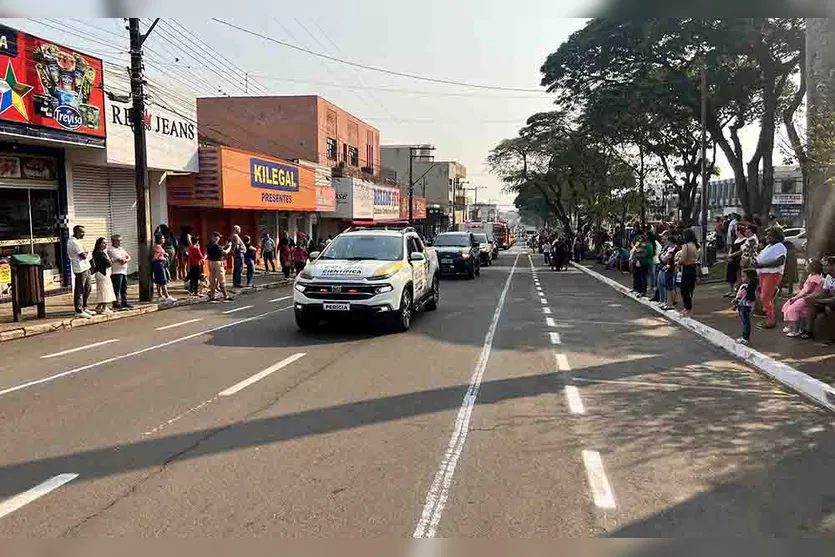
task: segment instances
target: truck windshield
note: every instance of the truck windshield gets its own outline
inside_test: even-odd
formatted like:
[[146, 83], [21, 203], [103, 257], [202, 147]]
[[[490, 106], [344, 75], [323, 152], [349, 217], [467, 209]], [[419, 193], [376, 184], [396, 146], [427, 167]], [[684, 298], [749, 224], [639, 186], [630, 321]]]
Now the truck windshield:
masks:
[[482, 233], [475, 233], [474, 236], [475, 240], [480, 243], [488, 243], [488, 239], [486, 234]]
[[372, 235], [364, 236], [340, 235], [325, 249], [320, 259], [327, 260], [375, 260], [396, 261], [402, 259], [402, 245], [403, 241], [401, 237]]
[[439, 234], [433, 244], [437, 247], [466, 247], [470, 245], [469, 234]]

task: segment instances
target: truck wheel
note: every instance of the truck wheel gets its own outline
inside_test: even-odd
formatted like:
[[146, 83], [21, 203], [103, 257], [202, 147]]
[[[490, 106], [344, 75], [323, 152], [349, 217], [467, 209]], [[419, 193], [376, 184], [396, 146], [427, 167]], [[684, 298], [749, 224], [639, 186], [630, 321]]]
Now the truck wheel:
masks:
[[400, 308], [393, 316], [393, 329], [398, 332], [405, 332], [409, 330], [411, 325], [412, 311], [412, 296], [410, 290], [405, 287], [401, 297]]
[[439, 278], [437, 274], [433, 277], [432, 286], [432, 294], [430, 300], [427, 302], [426, 307], [427, 311], [432, 311], [437, 310], [439, 303], [440, 299], [440, 295]]
[[299, 329], [303, 331], [311, 331], [315, 329], [318, 325], [318, 319], [309, 316], [299, 312], [295, 312], [295, 317], [296, 323]]

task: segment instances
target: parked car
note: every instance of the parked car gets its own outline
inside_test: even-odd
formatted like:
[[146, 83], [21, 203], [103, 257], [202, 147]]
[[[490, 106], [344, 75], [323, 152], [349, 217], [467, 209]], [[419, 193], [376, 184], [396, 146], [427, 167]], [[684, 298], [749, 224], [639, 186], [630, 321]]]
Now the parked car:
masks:
[[485, 233], [474, 233], [473, 235], [475, 239], [479, 244], [480, 254], [480, 263], [487, 266], [490, 266], [495, 256], [494, 253], [498, 251], [496, 246]]
[[471, 279], [480, 275], [480, 246], [471, 232], [446, 232], [438, 235], [433, 243], [440, 262], [440, 272], [447, 275], [466, 274]]
[[786, 228], [783, 232], [786, 241], [790, 241], [800, 243], [800, 241], [806, 237], [806, 228]]
[[396, 330], [405, 331], [410, 328], [413, 313], [424, 309], [431, 311], [437, 309], [439, 302], [439, 268], [438, 259], [434, 249], [426, 247], [414, 229], [408, 228], [401, 230], [358, 229], [346, 231], [339, 235], [320, 253], [311, 252], [311, 261], [295, 279], [293, 296], [295, 316], [298, 327], [304, 330], [314, 329], [321, 320], [349, 317], [370, 317], [387, 321]]

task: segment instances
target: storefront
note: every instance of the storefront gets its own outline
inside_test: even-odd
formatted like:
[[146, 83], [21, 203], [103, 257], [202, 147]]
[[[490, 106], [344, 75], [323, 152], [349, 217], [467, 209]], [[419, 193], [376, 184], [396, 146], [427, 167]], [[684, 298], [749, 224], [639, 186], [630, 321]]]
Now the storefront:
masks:
[[8, 296], [10, 275], [6, 259], [14, 253], [36, 253], [41, 255], [44, 267], [44, 284], [47, 291], [60, 291], [71, 287], [71, 274], [65, 245], [69, 237], [70, 203], [66, 162], [68, 149], [102, 153], [105, 145], [105, 124], [103, 117], [102, 62], [97, 59], [4, 26], [0, 26], [0, 66], [4, 72], [0, 82], [0, 299]]
[[[132, 255], [138, 254], [138, 237], [134, 159], [134, 136], [131, 121], [131, 103], [105, 98], [105, 110], [108, 132], [106, 153], [94, 153], [71, 149], [68, 154], [68, 161], [72, 207], [72, 223], [85, 226], [87, 233], [82, 243], [91, 250], [96, 238], [109, 238], [115, 234], [122, 235], [122, 246]], [[147, 89], [153, 93], [145, 111], [146, 147], [151, 198], [150, 213], [153, 228], [168, 221], [166, 186], [168, 172], [196, 172], [198, 168], [196, 116], [196, 99], [183, 92], [170, 90], [168, 86], [149, 80]], [[128, 76], [105, 69], [105, 90], [116, 97], [129, 98], [130, 86]], [[176, 113], [164, 107], [162, 99], [175, 94], [178, 100]], [[128, 266], [128, 274], [138, 270], [138, 258], [134, 258]]]
[[332, 180], [333, 188], [335, 192], [335, 209], [331, 211], [320, 212], [320, 223], [317, 233], [318, 237], [335, 236], [356, 222], [373, 222], [374, 216], [374, 183], [350, 177], [339, 177]]
[[243, 235], [250, 235], [257, 244], [264, 233], [269, 232], [277, 238], [282, 231], [291, 235], [308, 234], [313, 221], [311, 217], [316, 208], [317, 195], [313, 170], [288, 161], [223, 146], [199, 148], [199, 170], [197, 174], [169, 176], [167, 186], [170, 225], [176, 229], [188, 225], [207, 240], [211, 232], [218, 232], [226, 237], [235, 225], [241, 226]]

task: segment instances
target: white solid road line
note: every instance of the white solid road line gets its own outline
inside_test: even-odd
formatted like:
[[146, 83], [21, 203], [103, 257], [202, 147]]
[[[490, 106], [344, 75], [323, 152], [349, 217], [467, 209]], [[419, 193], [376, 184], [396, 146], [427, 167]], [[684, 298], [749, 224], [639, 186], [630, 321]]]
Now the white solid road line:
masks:
[[117, 342], [121, 339], [110, 339], [103, 341], [87, 345], [66, 350], [59, 352], [41, 356], [40, 359], [48, 359], [57, 357], [101, 346]]
[[572, 414], [584, 414], [585, 410], [579, 391], [576, 386], [569, 385], [565, 387], [565, 394], [568, 402], [569, 408]]
[[543, 309], [542, 307], [543, 313], [543, 314], [548, 315], [552, 314], [552, 311], [550, 307], [544, 307]]
[[40, 384], [46, 383], [62, 377], [68, 376], [93, 369], [107, 364], [143, 354], [147, 352], [162, 348], [221, 330], [258, 319], [279, 312], [292, 308], [292, 306], [287, 307], [267, 312], [254, 316], [202, 331], [187, 335], [183, 337], [147, 347], [125, 354], [109, 358], [36, 380], [30, 381], [7, 388], [0, 391], [0, 396], [25, 389]]
[[156, 328], [155, 330], [160, 331], [168, 330], [189, 324], [202, 321], [202, 318], [196, 318], [169, 325]]
[[283, 301], [291, 298], [293, 296], [285, 296], [278, 298], [269, 300], [269, 302], [273, 303]]
[[552, 317], [548, 317], [544, 320], [546, 321], [546, 326], [549, 327], [556, 327], [556, 324], [553, 318]]
[[661, 382], [647, 382], [628, 380], [612, 380], [594, 379], [578, 377], [573, 377], [572, 380], [577, 382], [601, 384], [616, 384], [640, 386], [660, 388], [681, 389], [706, 390], [720, 391], [750, 394], [770, 395], [778, 397], [792, 397], [797, 395], [790, 392], [784, 392], [777, 389], [771, 390], [757, 389], [739, 388], [710, 385], [685, 384]]
[[248, 309], [250, 309], [254, 307], [254, 305], [246, 305], [248, 306], [244, 306], [226, 311], [225, 311], [221, 313], [225, 315], [234, 313]]
[[240, 382], [225, 390], [220, 392], [218, 396], [230, 396], [235, 394], [247, 387], [261, 380], [275, 372], [298, 360], [306, 355], [306, 353], [297, 353], [269, 367], [245, 380]]
[[572, 371], [565, 355], [561, 353], [555, 354], [556, 361], [559, 371], [564, 372]]
[[22, 493], [0, 503], [0, 518], [1, 518], [13, 512], [45, 495], [78, 477], [78, 474], [70, 473], [64, 473], [56, 476]]
[[556, 345], [562, 344], [561, 343], [561, 337], [559, 333], [557, 332], [550, 332], [549, 335], [551, 344]]
[[590, 450], [583, 450], [582, 455], [589, 482], [593, 500], [596, 506], [602, 509], [615, 509], [616, 506], [611, 486], [605, 472], [599, 452]]
[[546, 305], [547, 305], [548, 302], [546, 298], [542, 297], [544, 298], [540, 298], [540, 300], [541, 304]]
[[433, 538], [436, 533], [449, 493], [458, 460], [464, 448], [471, 416], [483, 377], [491, 352], [494, 337], [513, 275], [517, 266], [519, 255], [517, 255], [500, 296], [483, 344], [481, 353], [470, 379], [469, 385], [456, 418], [452, 435], [435, 476], [427, 494], [421, 517], [413, 534], [414, 538]]

